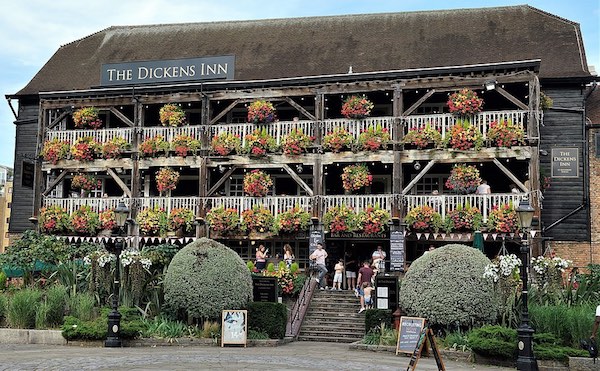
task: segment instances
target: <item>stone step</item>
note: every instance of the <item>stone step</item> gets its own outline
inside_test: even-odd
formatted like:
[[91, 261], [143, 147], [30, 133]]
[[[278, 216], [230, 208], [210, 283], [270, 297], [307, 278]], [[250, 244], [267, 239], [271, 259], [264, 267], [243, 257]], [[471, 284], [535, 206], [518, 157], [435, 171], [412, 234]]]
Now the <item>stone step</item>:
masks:
[[361, 337], [353, 338], [349, 338], [330, 336], [325, 336], [299, 335], [298, 340], [302, 341], [325, 342], [351, 343], [357, 341], [361, 339]]
[[314, 302], [310, 304], [309, 308], [312, 308], [324, 310], [330, 310], [340, 312], [352, 312], [356, 308], [360, 308], [360, 303], [357, 299], [356, 301], [343, 303], [332, 303]]
[[356, 306], [356, 307], [349, 311], [342, 312], [331, 310], [325, 310], [314, 308], [310, 308], [307, 312], [307, 316], [323, 317], [336, 318], [361, 318], [364, 322], [364, 315], [358, 313], [359, 307], [360, 306]]
[[303, 331], [298, 335], [304, 337], [308, 336], [331, 337], [339, 338], [358, 339], [362, 338], [363, 334], [359, 332], [343, 332], [339, 331], [335, 332], [315, 331]]
[[333, 333], [338, 330], [343, 331], [350, 331], [359, 333], [362, 335], [365, 331], [365, 326], [359, 326], [354, 323], [335, 324], [323, 323], [315, 323], [311, 324], [308, 324], [302, 327], [302, 331], [311, 331], [315, 330], [319, 331], [321, 330], [326, 331], [330, 333]]

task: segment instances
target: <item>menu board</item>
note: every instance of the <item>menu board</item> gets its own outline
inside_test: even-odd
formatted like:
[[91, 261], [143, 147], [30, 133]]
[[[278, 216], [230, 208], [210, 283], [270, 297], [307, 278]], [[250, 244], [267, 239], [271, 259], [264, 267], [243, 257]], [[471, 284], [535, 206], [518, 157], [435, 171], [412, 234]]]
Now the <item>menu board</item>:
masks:
[[405, 239], [403, 231], [390, 231], [390, 271], [397, 271], [404, 272], [405, 256]]
[[310, 232], [309, 241], [309, 257], [317, 248], [317, 243], [322, 243], [324, 246], [324, 235], [322, 230], [314, 230]]
[[399, 352], [408, 353], [413, 353], [418, 344], [421, 339], [421, 333], [423, 329], [425, 322], [425, 318], [413, 317], [406, 317], [402, 316], [400, 320], [399, 334], [396, 352], [397, 355]]
[[278, 281], [276, 277], [252, 276], [253, 286], [253, 298], [254, 302], [277, 302], [278, 300], [277, 292], [278, 288]]

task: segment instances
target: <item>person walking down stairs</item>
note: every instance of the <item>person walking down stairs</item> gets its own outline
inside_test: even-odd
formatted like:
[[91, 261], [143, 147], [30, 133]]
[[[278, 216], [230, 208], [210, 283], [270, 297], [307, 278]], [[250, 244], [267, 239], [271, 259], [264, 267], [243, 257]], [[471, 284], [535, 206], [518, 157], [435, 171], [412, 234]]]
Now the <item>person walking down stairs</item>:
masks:
[[309, 257], [310, 259], [315, 261], [316, 265], [316, 269], [319, 274], [317, 278], [315, 278], [321, 290], [324, 290], [326, 285], [325, 278], [326, 273], [327, 275], [326, 259], [328, 255], [324, 249], [322, 243], [317, 243], [317, 248]]

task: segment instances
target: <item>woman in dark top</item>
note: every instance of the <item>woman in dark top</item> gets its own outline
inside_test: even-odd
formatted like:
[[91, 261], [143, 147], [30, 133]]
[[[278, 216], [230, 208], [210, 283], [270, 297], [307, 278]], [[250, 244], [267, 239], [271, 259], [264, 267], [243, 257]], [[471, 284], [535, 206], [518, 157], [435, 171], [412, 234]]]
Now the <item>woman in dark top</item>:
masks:
[[356, 274], [358, 266], [358, 263], [356, 259], [353, 254], [346, 253], [346, 258], [345, 265], [346, 269], [345, 271], [347, 283], [347, 288], [352, 291], [356, 286]]

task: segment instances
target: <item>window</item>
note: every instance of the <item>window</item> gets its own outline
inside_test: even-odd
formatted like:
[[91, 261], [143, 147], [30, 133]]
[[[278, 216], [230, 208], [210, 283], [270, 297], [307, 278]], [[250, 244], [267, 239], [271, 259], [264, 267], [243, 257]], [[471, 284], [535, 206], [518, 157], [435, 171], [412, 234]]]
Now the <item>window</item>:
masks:
[[7, 204], [7, 208], [11, 209], [9, 208], [11, 208], [11, 204], [13, 203], [9, 202]]
[[9, 224], [10, 221], [10, 217], [7, 217], [6, 220], [6, 224]]
[[243, 177], [239, 176], [232, 176], [230, 180], [227, 182], [229, 183], [227, 187], [226, 188], [226, 195], [229, 196], [244, 196], [243, 183]]
[[437, 190], [442, 194], [444, 190], [444, 184], [449, 175], [435, 174], [425, 174], [419, 181], [412, 189], [412, 193], [418, 195], [424, 195], [431, 194], [433, 190]]

